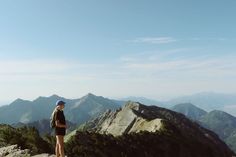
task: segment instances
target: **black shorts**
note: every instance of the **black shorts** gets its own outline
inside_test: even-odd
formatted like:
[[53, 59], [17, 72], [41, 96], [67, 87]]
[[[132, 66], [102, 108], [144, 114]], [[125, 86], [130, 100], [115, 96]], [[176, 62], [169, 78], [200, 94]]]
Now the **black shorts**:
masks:
[[67, 129], [63, 128], [56, 127], [55, 129], [55, 133], [56, 135], [60, 135], [65, 136], [66, 132], [66, 130]]

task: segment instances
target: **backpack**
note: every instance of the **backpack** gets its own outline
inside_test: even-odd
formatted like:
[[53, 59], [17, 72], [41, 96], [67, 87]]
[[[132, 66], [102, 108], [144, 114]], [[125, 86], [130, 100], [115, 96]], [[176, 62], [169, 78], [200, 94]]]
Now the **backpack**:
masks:
[[51, 128], [55, 128], [56, 126], [56, 116], [57, 112], [55, 111], [54, 111], [51, 116], [50, 119], [50, 126]]

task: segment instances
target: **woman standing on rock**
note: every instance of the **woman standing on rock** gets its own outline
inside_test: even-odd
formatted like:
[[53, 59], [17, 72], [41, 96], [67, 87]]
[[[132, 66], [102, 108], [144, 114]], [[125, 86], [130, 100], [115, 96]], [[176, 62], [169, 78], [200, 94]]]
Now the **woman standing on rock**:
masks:
[[56, 157], [65, 157], [64, 150], [64, 137], [66, 133], [66, 122], [63, 110], [65, 106], [65, 102], [60, 100], [59, 99], [56, 103], [56, 107], [53, 113], [53, 115], [55, 122], [55, 127], [56, 141], [56, 145], [55, 149]]

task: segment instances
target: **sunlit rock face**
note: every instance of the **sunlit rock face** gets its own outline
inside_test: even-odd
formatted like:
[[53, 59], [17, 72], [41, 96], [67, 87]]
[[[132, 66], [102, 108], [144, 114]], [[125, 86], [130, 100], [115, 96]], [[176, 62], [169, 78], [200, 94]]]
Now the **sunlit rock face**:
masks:
[[[146, 112], [144, 108], [141, 107], [143, 106], [137, 103], [129, 102], [122, 109], [115, 112], [111, 112], [109, 111], [106, 113], [104, 115], [100, 120], [101, 121], [97, 131], [100, 133], [112, 134], [116, 136], [118, 135], [122, 135], [124, 133], [138, 132], [146, 130], [147, 131], [154, 132], [158, 130], [161, 126], [161, 119], [159, 118], [155, 118], [151, 120], [147, 119], [151, 117], [147, 117], [143, 116], [141, 115], [145, 115]], [[103, 118], [106, 117], [106, 119]]]

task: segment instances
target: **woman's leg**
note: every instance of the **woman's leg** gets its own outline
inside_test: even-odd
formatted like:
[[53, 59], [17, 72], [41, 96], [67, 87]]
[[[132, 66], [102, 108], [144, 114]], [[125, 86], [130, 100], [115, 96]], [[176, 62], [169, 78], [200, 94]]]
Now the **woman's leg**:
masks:
[[60, 157], [65, 157], [64, 150], [64, 136], [60, 135], [58, 135], [59, 143], [59, 149]]
[[60, 157], [59, 148], [59, 138], [57, 134], [56, 136], [56, 144], [55, 149], [56, 157]]

